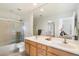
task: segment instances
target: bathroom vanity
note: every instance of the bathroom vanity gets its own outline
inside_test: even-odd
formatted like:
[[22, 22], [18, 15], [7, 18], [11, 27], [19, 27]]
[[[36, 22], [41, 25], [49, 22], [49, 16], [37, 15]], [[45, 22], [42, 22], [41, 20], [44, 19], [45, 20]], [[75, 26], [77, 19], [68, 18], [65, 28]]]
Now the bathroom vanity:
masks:
[[[63, 38], [61, 38], [51, 37], [51, 38], [48, 36], [39, 36], [35, 37], [37, 36], [33, 36], [31, 37], [26, 37], [25, 40], [25, 53], [30, 56], [75, 56], [79, 55], [79, 49], [78, 44], [73, 41], [75, 40], [71, 40], [67, 39], [67, 44], [63, 43], [64, 39], [63, 41]], [[51, 40], [47, 40], [49, 37], [50, 39]]]

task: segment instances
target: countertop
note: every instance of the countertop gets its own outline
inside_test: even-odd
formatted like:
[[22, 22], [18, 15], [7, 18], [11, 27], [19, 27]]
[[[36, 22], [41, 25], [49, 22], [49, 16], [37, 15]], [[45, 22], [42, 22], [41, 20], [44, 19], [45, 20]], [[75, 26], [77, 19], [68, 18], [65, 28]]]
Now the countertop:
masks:
[[25, 39], [33, 41], [39, 43], [49, 46], [55, 48], [60, 49], [64, 51], [65, 51], [79, 55], [79, 41], [78, 41], [71, 39], [67, 39], [67, 44], [64, 43], [64, 39], [62, 38], [51, 37], [51, 39], [52, 40], [46, 40], [46, 38], [50, 38], [49, 36], [33, 36], [29, 37], [25, 37]]

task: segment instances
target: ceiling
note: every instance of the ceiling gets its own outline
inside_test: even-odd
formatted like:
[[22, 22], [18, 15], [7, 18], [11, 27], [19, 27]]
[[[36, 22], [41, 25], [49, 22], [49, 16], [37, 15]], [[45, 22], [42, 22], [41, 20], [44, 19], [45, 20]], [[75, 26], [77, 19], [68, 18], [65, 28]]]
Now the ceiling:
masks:
[[[34, 3], [0, 3], [0, 13], [4, 12], [11, 13], [17, 15], [21, 15], [19, 16], [23, 15], [23, 16], [29, 13], [30, 12], [31, 12], [35, 9], [41, 6], [43, 4], [39, 3], [38, 5], [34, 5]], [[6, 14], [6, 16], [7, 16], [7, 15]], [[9, 15], [9, 17], [10, 17], [10, 16]]]
[[[51, 15], [54, 16], [61, 16], [65, 15], [63, 16], [71, 14], [76, 8], [78, 5], [77, 3], [38, 3], [37, 5], [33, 5], [33, 3], [0, 3], [0, 13], [4, 12], [11, 13], [17, 15], [24, 16], [28, 15], [29, 12], [33, 12], [34, 17], [33, 15], [34, 18], [39, 18], [41, 16], [46, 17]], [[44, 10], [42, 13], [40, 10], [42, 7]], [[8, 16], [7, 14], [5, 15], [9, 17], [10, 17], [10, 15]], [[14, 17], [13, 14], [12, 16]], [[0, 14], [0, 16], [1, 16], [1, 15]]]
[[[34, 18], [48, 17], [50, 16], [55, 17], [61, 17], [68, 16], [72, 15], [73, 11], [75, 11], [75, 9], [77, 9], [78, 4], [76, 3], [50, 3], [46, 4], [34, 11]], [[42, 13], [40, 10], [42, 7], [44, 10]]]
[[22, 12], [27, 12], [33, 10], [33, 9], [38, 7], [43, 4], [40, 3], [37, 5], [36, 6], [32, 3], [0, 3], [0, 9], [8, 10], [19, 11], [17, 10], [18, 8], [21, 9]]

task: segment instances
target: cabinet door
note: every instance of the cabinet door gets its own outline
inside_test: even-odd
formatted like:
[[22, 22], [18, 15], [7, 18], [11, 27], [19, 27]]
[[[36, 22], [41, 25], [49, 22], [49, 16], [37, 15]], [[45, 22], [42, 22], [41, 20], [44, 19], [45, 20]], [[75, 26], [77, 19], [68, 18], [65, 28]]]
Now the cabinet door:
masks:
[[47, 52], [47, 56], [56, 56], [56, 55], [49, 52]]
[[25, 50], [27, 55], [30, 55], [30, 44], [26, 43], [25, 46]]
[[46, 56], [46, 51], [42, 49], [38, 48], [37, 52], [38, 54], [36, 55], [41, 56]]
[[52, 53], [58, 56], [74, 56], [74, 54], [67, 52], [65, 52], [65, 51], [54, 48], [48, 47], [48, 50], [47, 51]]
[[30, 56], [36, 56], [36, 47], [35, 47], [31, 45], [30, 46]]

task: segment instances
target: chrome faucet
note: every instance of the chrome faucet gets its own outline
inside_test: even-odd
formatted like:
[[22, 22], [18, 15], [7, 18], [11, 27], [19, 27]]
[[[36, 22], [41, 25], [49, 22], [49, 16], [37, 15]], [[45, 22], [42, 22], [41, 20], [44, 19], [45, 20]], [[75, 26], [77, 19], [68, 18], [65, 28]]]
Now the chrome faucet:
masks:
[[65, 44], [69, 43], [67, 42], [67, 38], [69, 38], [68, 35], [63, 35], [64, 41]]
[[64, 39], [64, 43], [67, 44], [67, 41], [65, 37]]

